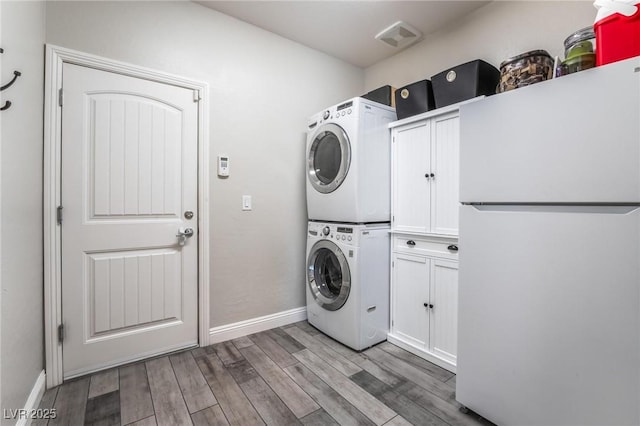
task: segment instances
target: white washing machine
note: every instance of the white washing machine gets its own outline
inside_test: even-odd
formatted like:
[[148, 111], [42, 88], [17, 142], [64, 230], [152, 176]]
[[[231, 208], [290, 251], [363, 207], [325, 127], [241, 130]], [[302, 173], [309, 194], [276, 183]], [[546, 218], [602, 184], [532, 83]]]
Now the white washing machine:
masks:
[[306, 293], [308, 320], [310, 324], [334, 339], [355, 350], [359, 351], [385, 340], [389, 329], [389, 257], [390, 249], [389, 224], [371, 224], [365, 225], [316, 222], [309, 222], [307, 238], [307, 280]]
[[307, 200], [308, 216], [310, 220], [359, 223], [380, 222], [390, 221], [390, 132], [387, 125], [396, 119], [395, 110], [388, 106], [361, 98], [355, 98], [329, 108], [311, 117], [308, 125], [306, 153], [307, 157]]

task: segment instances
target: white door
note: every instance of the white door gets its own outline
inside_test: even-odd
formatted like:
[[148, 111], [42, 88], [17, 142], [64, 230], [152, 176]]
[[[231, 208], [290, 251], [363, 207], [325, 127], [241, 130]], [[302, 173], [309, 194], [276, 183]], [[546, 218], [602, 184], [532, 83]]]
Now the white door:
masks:
[[431, 232], [437, 234], [458, 235], [459, 206], [459, 116], [457, 111], [434, 118], [432, 122], [432, 171], [435, 176], [431, 179], [432, 201]]
[[[68, 378], [104, 367], [196, 344], [198, 311], [197, 296], [197, 107], [192, 90], [65, 63], [63, 69], [64, 103], [62, 113], [62, 304], [65, 333], [63, 348], [64, 377]], [[184, 238], [185, 244], [181, 246], [177, 234], [180, 228], [193, 228], [194, 238]]]
[[431, 263], [430, 302], [430, 314], [429, 351], [439, 357], [449, 361], [455, 365], [456, 361], [457, 345], [458, 311], [458, 262], [438, 259], [433, 259]]
[[398, 231], [424, 233], [428, 233], [430, 229], [430, 162], [430, 121], [424, 121], [412, 125], [396, 129], [393, 138], [393, 213], [393, 228]]
[[393, 333], [404, 340], [422, 348], [426, 348], [428, 343], [429, 323], [428, 311], [429, 281], [430, 260], [425, 257], [408, 255], [397, 253], [394, 257], [393, 284], [392, 290], [393, 294]]

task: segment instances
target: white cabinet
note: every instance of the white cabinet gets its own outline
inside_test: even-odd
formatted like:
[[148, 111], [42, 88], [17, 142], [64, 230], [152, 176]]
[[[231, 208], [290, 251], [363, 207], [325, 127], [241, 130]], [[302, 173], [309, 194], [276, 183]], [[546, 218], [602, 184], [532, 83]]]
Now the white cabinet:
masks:
[[421, 234], [458, 235], [459, 142], [459, 116], [458, 109], [392, 128], [392, 227], [395, 231]]
[[458, 104], [405, 119], [391, 124], [392, 152], [392, 227], [391, 325], [388, 341], [455, 373], [456, 367], [458, 310], [458, 275], [457, 246], [459, 203], [459, 163], [460, 117]]
[[403, 236], [394, 236], [394, 252], [392, 256], [391, 310], [392, 314], [391, 328], [388, 337], [389, 341], [437, 364], [455, 373], [457, 346], [457, 320], [458, 268], [456, 244], [450, 242], [436, 242]]

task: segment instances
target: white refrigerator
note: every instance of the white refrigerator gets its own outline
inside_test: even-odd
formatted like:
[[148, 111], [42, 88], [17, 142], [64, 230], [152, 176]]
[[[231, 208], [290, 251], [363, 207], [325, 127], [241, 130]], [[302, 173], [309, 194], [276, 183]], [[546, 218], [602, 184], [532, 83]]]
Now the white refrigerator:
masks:
[[459, 330], [456, 399], [465, 406], [499, 425], [640, 425], [640, 57], [522, 88], [461, 107]]

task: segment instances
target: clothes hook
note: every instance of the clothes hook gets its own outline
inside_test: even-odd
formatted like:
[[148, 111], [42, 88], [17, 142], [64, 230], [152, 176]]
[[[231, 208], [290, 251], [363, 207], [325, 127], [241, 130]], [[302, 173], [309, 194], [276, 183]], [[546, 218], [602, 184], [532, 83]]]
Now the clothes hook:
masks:
[[12, 104], [11, 101], [6, 101], [4, 106], [0, 108], [0, 111], [4, 111], [10, 108]]
[[14, 76], [10, 82], [5, 85], [4, 84], [1, 88], [0, 86], [0, 91], [3, 91], [13, 85], [19, 76], [21, 76], [21, 73], [18, 71], [14, 71]]

